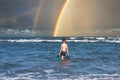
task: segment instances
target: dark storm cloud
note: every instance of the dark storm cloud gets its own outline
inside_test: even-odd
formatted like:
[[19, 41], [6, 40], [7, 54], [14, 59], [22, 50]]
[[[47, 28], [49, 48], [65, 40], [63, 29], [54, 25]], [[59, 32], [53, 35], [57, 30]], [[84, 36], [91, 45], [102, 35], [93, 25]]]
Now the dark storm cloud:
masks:
[[23, 17], [19, 17], [14, 19], [15, 18], [11, 18], [10, 20], [10, 18], [5, 20], [5, 22], [0, 25], [2, 27], [0, 28], [11, 29], [31, 29], [32, 28], [33, 20], [32, 21], [33, 18], [32, 17], [24, 16]]
[[41, 0], [0, 0], [0, 27], [5, 28], [18, 28], [22, 27], [26, 28], [25, 27], [27, 28], [28, 26], [32, 26], [33, 21], [32, 21], [34, 18], [34, 14], [36, 10], [36, 8], [38, 5], [40, 1]]
[[38, 5], [39, 0], [0, 0], [0, 13], [1, 15], [0, 16], [5, 16], [3, 17], [7, 16], [11, 16], [9, 17], [17, 15], [21, 15], [26, 11], [32, 8], [36, 7], [37, 3]]
[[40, 14], [40, 18], [39, 25], [38, 24], [39, 29], [45, 30], [51, 32], [51, 36], [53, 31], [53, 30], [55, 26], [56, 22], [57, 19], [61, 9], [64, 2], [64, 0], [44, 0], [44, 2], [42, 6], [42, 9]]
[[[32, 30], [34, 26], [34, 22], [35, 16], [37, 12], [38, 7], [41, 1], [42, 0], [0, 0], [0, 30], [4, 30], [8, 31], [8, 29], [16, 29], [14, 30], [22, 29], [20, 30], [24, 29], [28, 29], [32, 31]], [[44, 2], [44, 3], [42, 7], [40, 19], [41, 19], [39, 23], [38, 24], [38, 30], [37, 32], [39, 33], [38, 31], [42, 31], [43, 35], [52, 35], [53, 29], [57, 19], [57, 17], [59, 13], [59, 11], [62, 6], [62, 2], [63, 2], [65, 1], [53, 0], [43, 0]]]

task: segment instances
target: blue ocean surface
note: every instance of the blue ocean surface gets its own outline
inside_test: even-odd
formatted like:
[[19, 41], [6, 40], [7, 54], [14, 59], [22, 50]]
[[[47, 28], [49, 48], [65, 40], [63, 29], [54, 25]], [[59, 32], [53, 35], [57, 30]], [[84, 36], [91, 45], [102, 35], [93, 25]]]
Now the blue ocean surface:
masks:
[[119, 36], [117, 37], [68, 37], [67, 39], [67, 43], [69, 48], [69, 52], [70, 60], [57, 61], [53, 59], [58, 55], [60, 47], [62, 40], [61, 42], [62, 37], [27, 37], [29, 38], [23, 37], [1, 37], [0, 40], [0, 80], [120, 80], [120, 38]]

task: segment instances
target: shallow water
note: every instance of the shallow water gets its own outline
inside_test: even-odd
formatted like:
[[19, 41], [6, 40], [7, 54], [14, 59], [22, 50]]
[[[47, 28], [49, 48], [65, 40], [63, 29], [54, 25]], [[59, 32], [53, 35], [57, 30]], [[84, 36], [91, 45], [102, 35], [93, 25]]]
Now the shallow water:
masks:
[[53, 38], [53, 37], [25, 38], [15, 38], [11, 37], [13, 38], [0, 38], [0, 80], [55, 80], [62, 80], [60, 79], [67, 80], [120, 80], [120, 37], [69, 37], [67, 41], [69, 41], [67, 43], [69, 47], [70, 60], [59, 61], [55, 61], [54, 59], [57, 55], [58, 54], [62, 38], [60, 37]]

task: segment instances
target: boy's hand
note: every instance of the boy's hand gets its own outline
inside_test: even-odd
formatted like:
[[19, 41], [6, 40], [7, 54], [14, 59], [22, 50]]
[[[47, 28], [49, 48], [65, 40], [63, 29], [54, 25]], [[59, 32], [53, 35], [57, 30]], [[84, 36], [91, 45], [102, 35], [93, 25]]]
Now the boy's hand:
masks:
[[69, 53], [66, 54], [69, 56]]
[[60, 57], [60, 52], [59, 55]]

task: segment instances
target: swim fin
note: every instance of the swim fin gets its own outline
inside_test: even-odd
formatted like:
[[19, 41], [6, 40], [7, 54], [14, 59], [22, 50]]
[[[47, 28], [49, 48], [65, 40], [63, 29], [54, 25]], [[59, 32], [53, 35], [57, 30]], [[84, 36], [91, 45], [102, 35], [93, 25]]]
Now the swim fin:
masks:
[[59, 61], [61, 59], [60, 56], [56, 56], [58, 57], [54, 58], [54, 60]]

